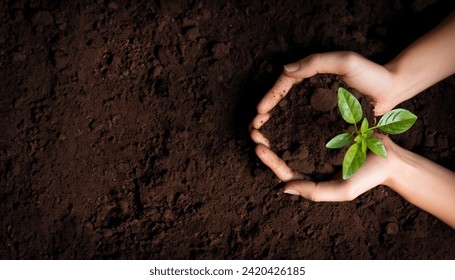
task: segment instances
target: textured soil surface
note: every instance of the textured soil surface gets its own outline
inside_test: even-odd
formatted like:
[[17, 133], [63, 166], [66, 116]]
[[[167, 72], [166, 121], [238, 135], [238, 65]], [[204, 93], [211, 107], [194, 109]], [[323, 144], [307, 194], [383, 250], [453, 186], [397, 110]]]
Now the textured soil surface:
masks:
[[[278, 180], [256, 157], [246, 128], [256, 112], [254, 107], [278, 76], [283, 65], [315, 52], [351, 49], [379, 63], [385, 63], [406, 46], [441, 21], [454, 7], [453, 1], [424, 0], [370, 1], [295, 0], [271, 1], [260, 0], [248, 1], [59, 1], [19, 0], [0, 3], [0, 259], [192, 259], [455, 259], [455, 233], [450, 227], [407, 202], [387, 187], [379, 186], [349, 203], [316, 203], [282, 194]], [[295, 87], [273, 112], [273, 118], [264, 128], [275, 150], [292, 166], [312, 178], [320, 179], [340, 171], [341, 155], [325, 149], [324, 143], [339, 131], [340, 121], [334, 93], [341, 84], [336, 76], [319, 75]], [[419, 118], [414, 128], [400, 137], [393, 138], [396, 142], [455, 171], [454, 77], [450, 77], [399, 106], [413, 111]]]

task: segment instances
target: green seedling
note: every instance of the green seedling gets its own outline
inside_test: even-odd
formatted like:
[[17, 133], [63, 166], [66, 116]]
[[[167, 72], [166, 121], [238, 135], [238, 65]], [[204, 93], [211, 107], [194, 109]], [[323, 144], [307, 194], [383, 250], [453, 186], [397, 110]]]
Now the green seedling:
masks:
[[[345, 155], [342, 166], [342, 175], [343, 179], [347, 179], [357, 172], [364, 163], [366, 159], [366, 155], [368, 149], [377, 155], [385, 158], [387, 154], [385, 147], [379, 139], [372, 137], [376, 128], [388, 134], [399, 134], [404, 132], [411, 128], [416, 121], [418, 117], [409, 111], [404, 109], [394, 109], [382, 116], [377, 125], [370, 127], [367, 119], [363, 117], [363, 113], [362, 108], [358, 100], [346, 89], [340, 87], [338, 90], [338, 106], [343, 119], [348, 123], [354, 125], [354, 131], [340, 134], [331, 139], [326, 145], [327, 148], [336, 149], [345, 147], [352, 143]], [[363, 120], [358, 128], [358, 123]]]

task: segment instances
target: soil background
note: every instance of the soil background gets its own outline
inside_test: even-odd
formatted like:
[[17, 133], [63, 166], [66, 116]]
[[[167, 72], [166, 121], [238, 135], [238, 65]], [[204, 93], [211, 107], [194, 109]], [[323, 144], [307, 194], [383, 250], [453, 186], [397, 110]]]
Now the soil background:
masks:
[[[351, 202], [341, 203], [316, 203], [282, 194], [278, 180], [256, 157], [247, 126], [256, 113], [256, 105], [280, 74], [283, 65], [315, 52], [342, 50], [355, 51], [379, 63], [385, 63], [443, 19], [455, 6], [453, 1], [424, 0], [406, 1], [327, 0], [235, 1], [62, 1], [0, 1], [0, 259], [451, 259], [455, 259], [455, 234], [450, 227], [407, 202], [387, 187], [379, 186]], [[334, 100], [336, 88], [342, 84], [335, 76], [321, 75], [302, 82], [272, 113], [274, 117], [264, 129], [271, 138], [274, 149], [294, 167], [312, 178], [320, 179], [339, 171], [340, 156], [324, 148], [324, 143], [338, 132], [340, 118]], [[455, 171], [455, 77], [449, 77], [413, 99], [400, 105], [420, 117], [409, 133], [392, 138], [398, 143]]]

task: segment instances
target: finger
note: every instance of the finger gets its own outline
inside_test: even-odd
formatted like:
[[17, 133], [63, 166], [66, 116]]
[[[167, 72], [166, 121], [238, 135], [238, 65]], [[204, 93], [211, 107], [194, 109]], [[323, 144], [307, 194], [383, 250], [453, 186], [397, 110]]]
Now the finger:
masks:
[[250, 125], [250, 132], [253, 128], [256, 129], [260, 129], [270, 118], [270, 114], [258, 114], [253, 120]]
[[316, 183], [311, 181], [299, 180], [288, 182], [283, 189], [283, 192], [288, 194], [295, 195], [299, 195], [305, 198], [316, 202], [327, 201], [337, 202], [344, 201], [348, 201], [353, 199], [350, 192], [350, 188], [340, 180], [335, 180], [323, 182]]
[[376, 116], [381, 116], [383, 115], [392, 109], [391, 105], [385, 104], [374, 102], [374, 109], [373, 109], [375, 117]]
[[[364, 94], [369, 96], [373, 99], [375, 116], [380, 116], [391, 110], [397, 104], [392, 104], [385, 98], [384, 91], [379, 90], [372, 87], [372, 81], [378, 81], [377, 83], [390, 81], [390, 72], [382, 66], [369, 60], [355, 52], [343, 51], [341, 52], [333, 52], [313, 54], [297, 62], [285, 66], [284, 74], [295, 79], [304, 79], [319, 74], [335, 74], [340, 76], [348, 84]], [[383, 87], [387, 85], [380, 84]]]
[[382, 101], [376, 96], [371, 96], [370, 94], [371, 101], [370, 103], [373, 107], [373, 112], [375, 117], [378, 117], [383, 115], [390, 111], [394, 107], [390, 103]]
[[274, 85], [267, 93], [259, 103], [257, 109], [259, 114], [267, 114], [271, 110], [278, 104], [281, 99], [285, 97], [294, 84], [300, 82], [300, 80], [292, 78], [282, 73]]
[[304, 79], [319, 74], [329, 74], [346, 75], [353, 70], [354, 67], [361, 56], [353, 52], [343, 51], [338, 52], [333, 52], [313, 54], [297, 62], [285, 66], [285, 75], [295, 79]]
[[299, 195], [307, 199], [317, 202], [337, 202], [352, 201], [360, 195], [380, 184], [368, 182], [356, 182], [350, 179], [345, 181], [341, 179], [334, 180], [314, 183], [316, 182], [301, 180], [290, 181], [283, 189], [283, 192], [293, 195]]
[[311, 77], [317, 74], [321, 74], [325, 73], [330, 74], [335, 74], [343, 76], [347, 75], [354, 70], [357, 64], [362, 57], [354, 52], [342, 51], [340, 52], [334, 52], [313, 54], [297, 62], [289, 64], [284, 67], [284, 73], [280, 76], [275, 84], [259, 103], [257, 109], [260, 114], [265, 114], [275, 107], [279, 102], [289, 91], [293, 85], [302, 81], [303, 79]]
[[281, 181], [287, 182], [291, 180], [302, 179], [303, 177], [298, 173], [294, 171], [280, 158], [272, 151], [264, 145], [260, 144], [256, 146], [256, 153], [263, 163], [269, 167], [276, 175]]
[[350, 201], [356, 198], [360, 195], [380, 184], [384, 184], [389, 177], [390, 171], [388, 160], [373, 154], [370, 154], [367, 158], [366, 162], [353, 176], [346, 180], [339, 179], [335, 180], [320, 182], [317, 183], [299, 180], [290, 182], [284, 187], [283, 191], [288, 194], [299, 195], [314, 201]]
[[264, 136], [262, 132], [256, 129], [252, 129], [250, 133], [250, 136], [253, 141], [257, 144], [260, 144], [265, 146], [269, 148], [270, 148], [270, 143], [268, 139]]

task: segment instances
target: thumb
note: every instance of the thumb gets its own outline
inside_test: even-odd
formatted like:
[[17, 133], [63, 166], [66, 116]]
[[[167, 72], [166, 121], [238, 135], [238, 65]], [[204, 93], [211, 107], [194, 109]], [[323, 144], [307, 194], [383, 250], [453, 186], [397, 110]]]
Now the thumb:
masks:
[[375, 101], [373, 102], [374, 110], [374, 114], [376, 117], [381, 116], [385, 114], [391, 110], [392, 108], [393, 110], [393, 106], [391, 106], [391, 105], [381, 101]]
[[300, 180], [295, 180], [287, 183], [283, 189], [283, 192], [292, 195], [299, 195], [305, 198], [316, 202], [329, 201], [349, 201], [354, 199], [354, 198], [359, 195], [352, 192], [352, 188], [345, 183], [345, 181], [339, 180], [334, 180], [316, 183], [316, 182]]
[[346, 180], [336, 179], [328, 181], [316, 182], [301, 180], [293, 180], [287, 183], [283, 189], [285, 193], [302, 196], [313, 201], [349, 201], [354, 199], [358, 196], [380, 184], [387, 183], [392, 172], [398, 172], [392, 167], [393, 163], [397, 158], [395, 154], [396, 145], [386, 136], [375, 133], [375, 137], [382, 141], [387, 151], [387, 158], [383, 158], [374, 154], [369, 154], [365, 163], [353, 176]]

